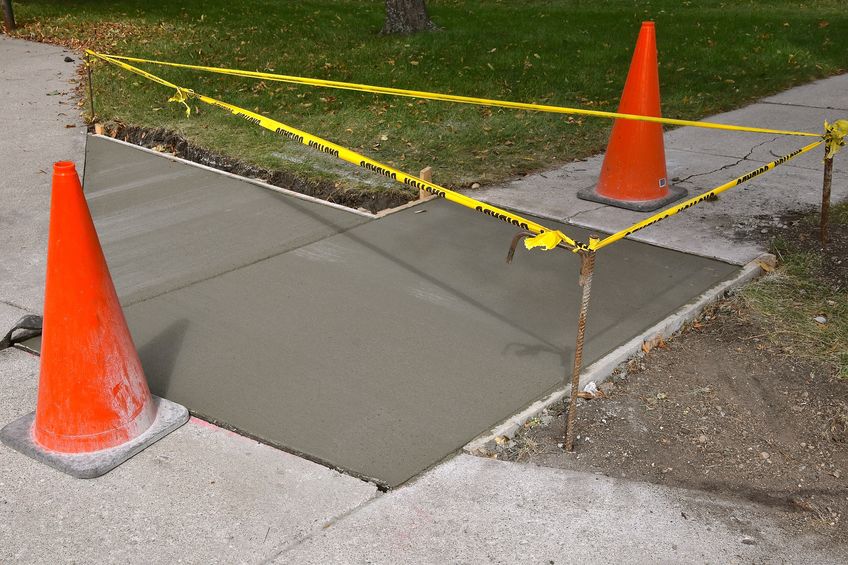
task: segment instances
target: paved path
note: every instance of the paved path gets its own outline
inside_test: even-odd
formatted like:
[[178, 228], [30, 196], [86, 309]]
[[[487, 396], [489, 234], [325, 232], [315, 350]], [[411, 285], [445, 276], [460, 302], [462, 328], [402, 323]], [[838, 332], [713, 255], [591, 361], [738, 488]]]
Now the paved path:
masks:
[[[0, 34], [0, 97], [3, 101], [2, 133], [0, 137], [0, 250], [0, 332], [6, 328], [25, 312], [41, 312], [52, 162], [60, 160], [82, 161], [85, 144], [85, 130], [73, 95], [79, 58], [75, 53], [53, 46], [10, 39]], [[65, 62], [65, 57], [71, 57], [74, 62]]]
[[[170, 563], [183, 559], [195, 563], [255, 562], [361, 505], [378, 493], [375, 486], [194, 419], [105, 477], [90, 481], [75, 480], [0, 445], [0, 562], [35, 563], [80, 562], [125, 562]], [[58, 160], [74, 160], [81, 172], [86, 134], [72, 95], [75, 63], [64, 62], [67, 52], [61, 48], [0, 37], [0, 87], [6, 107], [0, 144], [0, 258], [0, 331], [4, 332], [23, 312], [41, 313], [52, 163]], [[0, 426], [34, 410], [38, 377], [36, 357], [15, 349], [0, 350]]]
[[[823, 149], [817, 149], [722, 194], [717, 202], [707, 202], [638, 232], [632, 239], [744, 265], [766, 251], [758, 232], [766, 230], [786, 211], [812, 209], [820, 206]], [[731, 132], [686, 127], [673, 130], [665, 136], [668, 175], [672, 183], [687, 188], [691, 196], [707, 191], [811, 142], [814, 138]], [[604, 156], [596, 156], [503, 185], [472, 192], [474, 196], [493, 204], [604, 232], [618, 231], [650, 215], [577, 199], [577, 190], [595, 186]], [[823, 122], [848, 117], [848, 75], [841, 75], [790, 90], [741, 109], [708, 118], [714, 122], [813, 132], [823, 132]], [[848, 198], [848, 155], [843, 152], [834, 161], [833, 201]]]
[[[92, 481], [73, 480], [0, 446], [0, 561], [35, 563], [103, 561], [153, 563], [182, 561], [210, 563], [261, 562], [267, 558], [283, 563], [388, 563], [635, 562], [845, 562], [847, 556], [817, 551], [813, 540], [784, 537], [775, 529], [767, 509], [736, 500], [711, 500], [692, 493], [608, 478], [483, 460], [464, 455], [454, 458], [407, 487], [380, 496], [371, 485], [207, 425], [193, 421], [105, 477]], [[0, 38], [0, 87], [7, 109], [0, 149], [0, 216], [2, 220], [0, 296], [0, 323], [6, 324], [25, 311], [39, 312], [42, 292], [50, 162], [60, 159], [82, 160], [82, 129], [63, 126], [80, 123], [66, 97], [46, 94], [71, 90], [73, 73], [62, 49]], [[37, 359], [18, 350], [0, 351], [0, 424], [10, 421], [35, 406]], [[822, 95], [797, 90], [781, 103], [818, 104]], [[26, 117], [38, 105], [43, 120]]]
[[628, 563], [815, 563], [821, 565], [846, 563], [848, 551], [823, 550], [828, 538], [794, 536], [790, 539], [775, 526], [773, 511], [763, 506], [701, 492], [633, 482], [596, 475], [496, 461], [461, 455], [438, 467], [409, 486], [376, 499], [340, 521], [275, 556], [274, 564], [370, 563], [543, 564]]

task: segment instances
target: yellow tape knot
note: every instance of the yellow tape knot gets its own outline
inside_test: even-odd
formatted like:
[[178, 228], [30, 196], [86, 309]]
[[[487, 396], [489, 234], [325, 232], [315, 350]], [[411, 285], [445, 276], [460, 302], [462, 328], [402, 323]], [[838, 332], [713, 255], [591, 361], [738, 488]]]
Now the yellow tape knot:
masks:
[[845, 139], [848, 134], [848, 120], [844, 119], [840, 119], [830, 124], [826, 121], [824, 123], [825, 132], [824, 138], [826, 145], [826, 155], [825, 159], [831, 159], [846, 143]]
[[526, 249], [530, 250], [540, 246], [545, 251], [552, 250], [565, 240], [565, 235], [558, 231], [547, 231], [530, 238], [525, 239], [524, 242]]
[[190, 117], [191, 109], [187, 102], [194, 94], [193, 90], [177, 87], [176, 92], [173, 96], [168, 99], [168, 102], [173, 102], [182, 103], [185, 107], [186, 117]]

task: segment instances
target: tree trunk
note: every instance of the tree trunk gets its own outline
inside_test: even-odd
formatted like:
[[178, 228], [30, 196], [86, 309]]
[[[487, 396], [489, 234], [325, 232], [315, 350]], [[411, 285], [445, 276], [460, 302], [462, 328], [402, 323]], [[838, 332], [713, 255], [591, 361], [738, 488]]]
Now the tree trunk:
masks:
[[16, 25], [13, 13], [12, 8], [11, 0], [2, 0], [3, 4], [3, 9], [4, 23], [7, 34], [8, 33], [16, 29]]
[[432, 30], [436, 27], [429, 18], [425, 4], [425, 0], [386, 0], [386, 19], [381, 34], [405, 34], [428, 30]]

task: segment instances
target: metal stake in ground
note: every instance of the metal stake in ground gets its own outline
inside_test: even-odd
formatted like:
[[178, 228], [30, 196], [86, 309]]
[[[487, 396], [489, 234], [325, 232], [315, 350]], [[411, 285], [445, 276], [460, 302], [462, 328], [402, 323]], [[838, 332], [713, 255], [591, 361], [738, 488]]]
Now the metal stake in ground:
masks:
[[822, 199], [820, 225], [820, 240], [823, 245], [827, 243], [829, 238], [828, 234], [829, 226], [829, 214], [832, 180], [833, 158], [830, 154], [830, 144], [826, 143], [825, 148]]
[[87, 72], [88, 90], [90, 105], [90, 121], [92, 124], [95, 120], [95, 113], [93, 93], [92, 73], [92, 69], [93, 59], [88, 55], [86, 55], [85, 63]]
[[[582, 288], [582, 295], [578, 323], [573, 368], [571, 378], [571, 392], [566, 417], [565, 440], [564, 446], [566, 451], [573, 451], [575, 435], [576, 401], [579, 390], [580, 373], [582, 369], [582, 363], [586, 321], [591, 291], [591, 287], [595, 261], [595, 251], [584, 250], [579, 252], [581, 264], [579, 284]], [[568, 386], [568, 376], [566, 372], [564, 386]], [[597, 241], [597, 237], [590, 237], [590, 243]]]

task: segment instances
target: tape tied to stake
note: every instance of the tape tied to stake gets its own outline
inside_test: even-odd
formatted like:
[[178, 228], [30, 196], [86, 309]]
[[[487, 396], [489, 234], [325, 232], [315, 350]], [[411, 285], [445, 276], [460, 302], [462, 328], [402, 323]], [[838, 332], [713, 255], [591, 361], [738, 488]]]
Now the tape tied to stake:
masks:
[[825, 133], [824, 138], [827, 150], [825, 159], [831, 159], [844, 147], [846, 143], [845, 139], [848, 134], [848, 119], [841, 119], [829, 124], [826, 120], [824, 123]]
[[564, 235], [557, 230], [555, 231], [547, 231], [530, 238], [526, 238], [524, 241], [525, 248], [529, 250], [539, 247], [547, 251], [555, 248], [564, 241]]
[[179, 87], [176, 87], [176, 91], [174, 95], [168, 99], [168, 102], [182, 103], [185, 107], [185, 111], [186, 117], [190, 117], [191, 109], [187, 102], [194, 93], [192, 90]]

